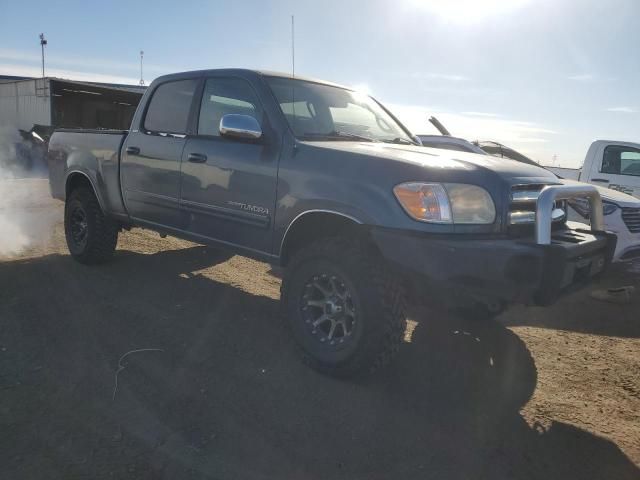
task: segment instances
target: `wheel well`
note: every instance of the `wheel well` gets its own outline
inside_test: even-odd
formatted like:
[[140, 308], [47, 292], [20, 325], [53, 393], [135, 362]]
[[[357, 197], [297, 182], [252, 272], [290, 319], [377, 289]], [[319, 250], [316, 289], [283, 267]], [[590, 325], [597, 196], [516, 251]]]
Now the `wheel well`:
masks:
[[67, 179], [65, 189], [65, 198], [68, 198], [72, 191], [80, 187], [87, 187], [93, 191], [93, 186], [89, 180], [86, 176], [80, 173], [72, 173]]
[[285, 234], [282, 244], [280, 261], [282, 265], [286, 265], [294, 253], [302, 247], [311, 243], [319, 239], [324, 238], [341, 235], [363, 235], [365, 231], [364, 226], [352, 219], [339, 214], [327, 212], [310, 212], [297, 219], [289, 228]]

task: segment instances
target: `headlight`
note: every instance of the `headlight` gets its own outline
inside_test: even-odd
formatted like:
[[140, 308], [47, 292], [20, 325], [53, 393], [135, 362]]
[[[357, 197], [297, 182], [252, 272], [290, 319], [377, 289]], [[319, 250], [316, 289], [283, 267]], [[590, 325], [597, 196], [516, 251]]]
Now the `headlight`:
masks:
[[439, 184], [419, 183], [404, 183], [394, 187], [394, 194], [407, 213], [412, 217], [417, 220], [436, 223], [452, 223], [452, 214], [448, 197], [443, 185]]
[[495, 206], [491, 197], [487, 191], [480, 187], [474, 185], [460, 184], [444, 184], [450, 200], [453, 213], [453, 221], [457, 224], [490, 224], [494, 222], [496, 214]]
[[[590, 216], [590, 206], [588, 200], [584, 198], [575, 198], [568, 201], [569, 205], [580, 215], [587, 220]], [[603, 202], [603, 213], [605, 216], [613, 213], [618, 210], [619, 207], [616, 204], [604, 201]]]
[[490, 224], [494, 222], [496, 214], [494, 203], [488, 192], [482, 188], [474, 185], [447, 183], [443, 184], [414, 182], [399, 184], [394, 189], [394, 194], [407, 213], [416, 220], [433, 223], [462, 224]]
[[605, 216], [613, 213], [618, 210], [618, 206], [615, 204], [609, 202], [603, 201], [603, 212]]

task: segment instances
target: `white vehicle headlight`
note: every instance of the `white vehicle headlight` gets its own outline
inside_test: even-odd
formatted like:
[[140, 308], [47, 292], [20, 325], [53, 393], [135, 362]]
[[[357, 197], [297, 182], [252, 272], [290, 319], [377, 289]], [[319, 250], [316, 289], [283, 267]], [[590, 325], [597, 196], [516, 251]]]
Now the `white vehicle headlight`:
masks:
[[605, 216], [610, 215], [616, 211], [618, 210], [618, 206], [616, 204], [604, 201], [603, 202], [603, 213]]
[[485, 189], [474, 185], [451, 183], [433, 183], [409, 182], [394, 186], [394, 194], [408, 215], [419, 221], [434, 223], [459, 224], [490, 224], [495, 221], [496, 213], [495, 206], [491, 197]]
[[[569, 205], [580, 215], [587, 220], [590, 216], [590, 207], [589, 203], [586, 199], [582, 198], [575, 198], [568, 201]], [[603, 213], [605, 216], [610, 215], [616, 211], [620, 208], [615, 204], [607, 201], [603, 201]]]

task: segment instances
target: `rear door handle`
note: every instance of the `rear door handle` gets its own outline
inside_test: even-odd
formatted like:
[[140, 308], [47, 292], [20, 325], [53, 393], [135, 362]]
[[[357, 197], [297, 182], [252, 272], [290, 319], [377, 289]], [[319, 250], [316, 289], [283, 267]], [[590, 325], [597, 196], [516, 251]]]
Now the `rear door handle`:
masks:
[[134, 155], [138, 155], [140, 152], [140, 147], [130, 146], [126, 148], [126, 153], [129, 154]]
[[598, 178], [592, 178], [591, 181], [597, 182], [610, 183], [610, 181], [606, 179]]
[[189, 162], [196, 163], [205, 163], [207, 160], [207, 156], [203, 154], [197, 153], [190, 153], [187, 158]]

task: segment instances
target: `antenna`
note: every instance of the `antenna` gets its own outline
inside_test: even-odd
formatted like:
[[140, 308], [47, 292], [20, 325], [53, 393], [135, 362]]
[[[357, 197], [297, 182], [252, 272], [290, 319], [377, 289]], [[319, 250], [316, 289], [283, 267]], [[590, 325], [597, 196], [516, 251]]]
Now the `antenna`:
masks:
[[44, 50], [45, 44], [46, 46], [48, 42], [45, 38], [43, 33], [39, 34], [41, 48], [42, 56], [42, 77], [45, 78], [45, 59]]
[[143, 79], [143, 61], [144, 51], [142, 50], [140, 50], [140, 80], [139, 85], [144, 87], [145, 83]]
[[292, 77], [296, 78], [295, 77], [295, 17], [293, 14], [291, 17], [291, 39], [292, 71]]
[[[295, 16], [291, 14], [291, 50], [292, 72], [292, 79], [295, 79]], [[292, 82], [291, 91], [293, 123], [292, 127], [295, 132], [296, 125], [295, 99], [295, 82]]]

